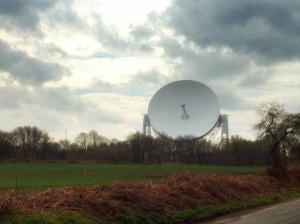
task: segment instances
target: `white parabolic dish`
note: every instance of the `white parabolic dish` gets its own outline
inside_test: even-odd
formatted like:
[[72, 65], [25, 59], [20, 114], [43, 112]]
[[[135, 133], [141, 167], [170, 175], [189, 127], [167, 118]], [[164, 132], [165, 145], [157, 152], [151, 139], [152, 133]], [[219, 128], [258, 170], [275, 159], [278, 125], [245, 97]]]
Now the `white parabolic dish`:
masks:
[[173, 140], [181, 138], [186, 138], [190, 139], [203, 137], [213, 129], [219, 118], [220, 111], [220, 107], [218, 99], [215, 93], [208, 87], [200, 82], [189, 80], [180, 80], [168, 84], [164, 86], [155, 93], [150, 102], [148, 108], [148, 114], [151, 125], [155, 132], [156, 132], [160, 135], [165, 136]]

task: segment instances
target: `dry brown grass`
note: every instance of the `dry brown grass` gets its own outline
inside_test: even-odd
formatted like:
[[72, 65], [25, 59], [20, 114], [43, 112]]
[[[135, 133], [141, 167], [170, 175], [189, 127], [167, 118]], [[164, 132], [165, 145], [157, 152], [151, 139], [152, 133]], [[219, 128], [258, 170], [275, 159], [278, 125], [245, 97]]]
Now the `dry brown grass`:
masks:
[[168, 210], [177, 210], [189, 207], [195, 207], [201, 203], [214, 204], [221, 204], [236, 200], [243, 200], [268, 194], [272, 194], [291, 189], [300, 187], [300, 166], [294, 167], [289, 169], [289, 176], [284, 180], [275, 178], [270, 176], [265, 173], [261, 174], [237, 176], [229, 176], [215, 175], [205, 176], [188, 172], [168, 177], [157, 183], [120, 183], [108, 185], [100, 185], [89, 187], [72, 187], [54, 188], [39, 192], [33, 192], [26, 195], [17, 194], [13, 192], [0, 193], [0, 215], [6, 208], [15, 208], [24, 212], [41, 211], [51, 209], [81, 211], [86, 211], [98, 217], [109, 217], [120, 213], [124, 213], [132, 210], [157, 212], [162, 213]]

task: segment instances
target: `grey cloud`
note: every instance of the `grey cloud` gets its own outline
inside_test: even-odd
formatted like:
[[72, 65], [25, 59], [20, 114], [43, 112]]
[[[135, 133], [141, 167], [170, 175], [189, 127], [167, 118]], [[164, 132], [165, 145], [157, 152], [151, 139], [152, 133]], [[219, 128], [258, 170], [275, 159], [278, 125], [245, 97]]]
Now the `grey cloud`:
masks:
[[76, 90], [76, 94], [83, 95], [83, 94], [96, 92], [105, 93], [114, 92], [116, 87], [117, 86], [111, 83], [100, 80], [95, 78], [96, 79], [93, 79], [91, 84], [91, 88], [85, 89], [78, 89]]
[[57, 0], [42, 0], [44, 1], [36, 0], [25, 0], [27, 1], [19, 0], [1, 0], [0, 5], [0, 13], [6, 15], [12, 15], [12, 16], [29, 13], [33, 10], [38, 10], [38, 9], [42, 10], [48, 8], [57, 2]]
[[118, 50], [124, 50], [128, 48], [128, 42], [119, 35], [113, 28], [108, 28], [98, 17], [98, 22], [96, 26], [95, 33], [96, 36], [100, 43], [104, 46], [109, 48], [113, 50], [115, 49]]
[[251, 73], [245, 74], [243, 77], [242, 75], [240, 79], [237, 83], [240, 87], [245, 88], [252, 88], [265, 85], [266, 83], [267, 85], [268, 80], [270, 80], [271, 75], [270, 71], [266, 72], [267, 71], [260, 71], [258, 72]]
[[39, 19], [40, 21], [39, 15], [56, 4], [57, 0], [42, 0], [44, 1], [36, 0], [25, 0], [27, 1], [19, 0], [0, 0], [0, 20], [7, 28], [12, 29], [16, 26], [23, 31], [34, 31], [39, 32], [38, 25], [39, 27]]
[[192, 79], [212, 80], [222, 78], [227, 78], [231, 79], [250, 67], [251, 62], [245, 57], [240, 56], [235, 54], [230, 54], [226, 55], [221, 53], [218, 51], [214, 51], [208, 52], [204, 50], [198, 51], [192, 48], [179, 44], [176, 40], [170, 39], [164, 39], [161, 44], [165, 52], [171, 59], [175, 59], [177, 62], [173, 64], [176, 66], [175, 72], [178, 74], [173, 74], [178, 77], [182, 77]]
[[149, 85], [155, 85], [163, 83], [167, 80], [166, 76], [160, 72], [157, 68], [153, 68], [153, 69], [141, 72], [138, 73], [134, 75], [130, 81], [130, 84], [134, 84], [134, 83], [138, 84]]
[[169, 57], [174, 58], [180, 58], [178, 57], [184, 58], [184, 56], [183, 54], [185, 50], [176, 40], [169, 38], [164, 38], [160, 43], [164, 50], [164, 51]]
[[145, 53], [149, 53], [152, 52], [157, 45], [156, 41], [153, 41], [152, 39], [157, 33], [153, 27], [153, 26], [150, 21], [156, 19], [152, 17], [151, 18], [149, 17], [150, 20], [146, 23], [133, 27], [131, 27], [130, 35], [133, 37], [132, 44], [136, 49], [137, 50]]
[[221, 82], [216, 85], [214, 85], [210, 86], [216, 94], [219, 100], [222, 114], [222, 110], [243, 110], [252, 109], [253, 105], [246, 99], [240, 95], [237, 86], [233, 86], [228, 84], [228, 83]]
[[111, 89], [113, 86], [114, 85], [108, 82], [103, 81], [99, 79], [93, 79], [92, 86], [95, 87], [102, 89]]
[[108, 53], [103, 51], [99, 51], [97, 52], [92, 53], [94, 54], [89, 55], [86, 57], [85, 58], [93, 59], [94, 58], [111, 58], [109, 57], [113, 56]]
[[154, 51], [154, 49], [151, 45], [147, 44], [140, 44], [138, 48], [141, 52], [148, 53], [152, 53], [150, 52]]
[[3, 109], [9, 109], [18, 108], [21, 106], [22, 102], [20, 99], [21, 97], [27, 99], [27, 92], [22, 91], [22, 89], [15, 87], [13, 88], [5, 86], [1, 86], [3, 87], [0, 87], [0, 108]]
[[300, 56], [300, 45], [299, 41], [300, 33], [300, 18], [299, 14], [300, 8], [300, 2], [295, 0], [282, 1], [268, 0], [262, 1], [258, 0], [252, 1], [240, 1], [230, 0], [226, 1], [214, 0], [209, 0], [197, 1], [189, 0], [183, 1], [179, 0], [175, 0], [172, 5], [165, 13], [167, 23], [180, 35], [182, 35], [188, 40], [202, 47], [214, 47], [218, 48], [227, 47], [240, 54], [253, 55], [257, 58], [257, 62], [271, 63], [276, 61], [298, 59]]
[[73, 92], [76, 96], [80, 96], [92, 93], [117, 93], [119, 88], [118, 85], [107, 82], [105, 82], [99, 79], [93, 79], [88, 88], [77, 88], [73, 90]]
[[113, 27], [109, 27], [104, 24], [99, 17], [98, 20], [94, 34], [99, 42], [106, 48], [110, 50], [110, 56], [115, 57], [121, 56], [132, 55], [142, 53], [151, 53], [154, 49], [153, 44], [154, 44], [151, 40], [151, 36], [155, 33], [151, 31], [151, 29], [145, 25], [140, 25], [135, 27], [131, 27], [130, 35], [125, 37], [120, 35]]
[[120, 90], [122, 94], [133, 96], [150, 96], [154, 93], [152, 89], [157, 89], [164, 85], [168, 80], [168, 79], [164, 74], [160, 72], [158, 68], [154, 68], [152, 69], [140, 72], [132, 76], [132, 78], [127, 82], [122, 84], [120, 87], [119, 92]]
[[163, 74], [156, 68], [152, 69], [137, 73], [138, 74], [133, 74], [129, 81], [117, 84], [109, 83], [110, 82], [105, 82], [99, 79], [94, 79], [91, 84], [89, 88], [77, 89], [74, 91], [76, 95], [83, 95], [91, 93], [115, 93], [130, 96], [148, 96], [153, 94], [153, 88], [158, 89], [168, 81], [168, 78]]
[[39, 50], [39, 57], [44, 58], [58, 58], [60, 59], [65, 58], [69, 56], [68, 53], [56, 45], [55, 44], [47, 43], [47, 44], [40, 42], [36, 42], [35, 44]]
[[113, 111], [105, 110], [98, 108], [89, 108], [89, 110], [85, 113], [83, 114], [83, 118], [92, 122], [92, 126], [93, 125], [98, 122], [98, 123], [107, 124], [118, 124], [124, 122], [124, 121], [121, 115]]
[[63, 111], [76, 113], [84, 110], [85, 106], [84, 102], [79, 98], [73, 95], [71, 91], [67, 87], [51, 88], [47, 88], [37, 87], [30, 89], [25, 86], [21, 87], [11, 86], [7, 85], [7, 86], [0, 87], [0, 108], [5, 109], [21, 109], [22, 107], [26, 107], [26, 105], [37, 105], [44, 108], [48, 108], [50, 112], [50, 110]]
[[85, 110], [85, 103], [79, 98], [73, 95], [69, 88], [65, 86], [57, 88], [36, 88], [34, 91], [34, 99], [39, 102], [39, 105], [61, 111], [67, 111], [76, 113]]
[[67, 69], [56, 63], [44, 62], [36, 58], [29, 57], [25, 52], [16, 51], [11, 48], [4, 42], [0, 40], [0, 55], [1, 59], [0, 64], [0, 69], [7, 72], [16, 80], [22, 83], [34, 85], [42, 84], [48, 81], [53, 81], [61, 79], [65, 75], [69, 73]]
[[52, 24], [52, 26], [56, 28], [60, 26], [65, 26], [65, 28], [70, 29], [77, 30], [75, 31], [85, 32], [88, 30], [88, 26], [85, 21], [84, 19], [80, 18], [76, 11], [73, 10], [73, 6], [74, 0], [66, 0], [62, 1], [58, 1], [52, 8], [47, 11], [47, 15], [46, 18], [47, 22]]
[[151, 38], [153, 35], [154, 34], [152, 30], [146, 26], [141, 25], [134, 27], [130, 32], [130, 34], [137, 40], [142, 40]]

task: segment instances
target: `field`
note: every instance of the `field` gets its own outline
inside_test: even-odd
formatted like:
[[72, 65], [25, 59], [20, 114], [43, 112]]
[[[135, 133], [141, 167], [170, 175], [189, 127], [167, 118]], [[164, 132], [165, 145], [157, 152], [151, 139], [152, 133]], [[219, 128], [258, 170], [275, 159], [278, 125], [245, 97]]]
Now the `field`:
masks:
[[164, 177], [185, 171], [189, 171], [202, 174], [212, 174], [214, 173], [235, 175], [260, 172], [265, 169], [262, 167], [241, 167], [219, 166], [182, 165], [171, 165], [173, 164], [155, 165], [125, 164], [112, 164], [68, 163], [0, 163], [0, 191], [14, 190], [20, 192], [29, 192], [38, 190], [42, 190], [53, 187], [61, 187], [73, 185], [88, 185], [107, 184], [119, 182], [156, 182]]

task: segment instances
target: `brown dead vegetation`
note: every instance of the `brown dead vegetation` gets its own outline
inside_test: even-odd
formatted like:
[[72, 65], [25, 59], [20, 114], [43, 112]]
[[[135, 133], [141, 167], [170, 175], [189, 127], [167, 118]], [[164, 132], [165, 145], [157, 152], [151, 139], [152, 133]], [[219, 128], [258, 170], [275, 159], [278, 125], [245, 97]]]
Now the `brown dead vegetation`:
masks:
[[156, 183], [120, 183], [108, 185], [100, 185], [88, 187], [82, 187], [76, 186], [72, 187], [54, 188], [39, 192], [34, 192], [23, 195], [12, 192], [0, 193], [0, 215], [8, 208], [14, 208], [24, 212], [37, 212], [50, 209], [80, 211], [85, 211], [102, 218], [108, 217], [134, 210], [136, 211], [155, 212], [163, 213], [169, 210], [178, 210], [190, 207], [194, 207], [202, 203], [219, 205], [235, 200], [243, 200], [268, 194], [272, 194], [300, 187], [300, 166], [294, 167], [289, 169], [286, 179], [279, 179], [271, 176], [265, 173], [261, 174], [237, 176], [229, 176], [215, 175], [205, 176], [193, 173], [183, 173], [168, 177], [161, 181]]

